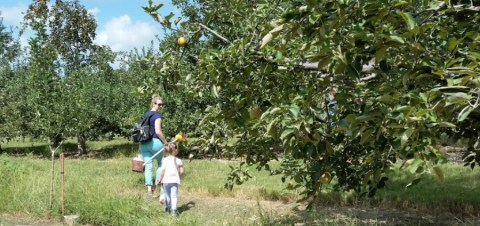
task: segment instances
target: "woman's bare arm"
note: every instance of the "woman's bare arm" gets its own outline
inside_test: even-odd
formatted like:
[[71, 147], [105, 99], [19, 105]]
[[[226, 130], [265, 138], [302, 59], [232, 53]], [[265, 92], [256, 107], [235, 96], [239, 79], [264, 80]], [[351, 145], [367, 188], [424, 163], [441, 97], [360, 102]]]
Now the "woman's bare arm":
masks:
[[162, 131], [161, 124], [161, 118], [160, 118], [156, 120], [155, 121], [155, 132], [159, 138], [163, 143], [164, 144], [168, 143], [167, 142], [167, 141]]

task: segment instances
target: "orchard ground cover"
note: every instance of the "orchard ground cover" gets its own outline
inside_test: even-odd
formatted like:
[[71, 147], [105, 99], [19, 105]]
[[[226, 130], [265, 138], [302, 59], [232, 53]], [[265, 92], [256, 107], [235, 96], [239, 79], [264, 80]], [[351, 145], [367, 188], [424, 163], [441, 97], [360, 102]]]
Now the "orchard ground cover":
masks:
[[[373, 198], [361, 198], [352, 193], [339, 193], [327, 188], [312, 211], [306, 211], [306, 204], [295, 202], [300, 199], [299, 191], [285, 189], [289, 181], [282, 183], [279, 176], [271, 176], [268, 172], [255, 170], [255, 166], [247, 167], [254, 177], [231, 191], [224, 189], [228, 168], [238, 162], [219, 159], [195, 159], [185, 162], [187, 173], [182, 183], [179, 205], [181, 214], [177, 220], [162, 212], [156, 198], [146, 194], [142, 184], [143, 175], [130, 171], [130, 160], [136, 154], [135, 145], [119, 139], [106, 142], [88, 142], [92, 156], [79, 158], [74, 155], [68, 157], [65, 164], [65, 198], [66, 214], [77, 214], [81, 216], [80, 223], [84, 225], [168, 225], [173, 223], [177, 225], [307, 225], [315, 224], [334, 225], [479, 225], [480, 196], [478, 189], [480, 173], [453, 162], [442, 166], [445, 173], [444, 183], [438, 182], [435, 176], [427, 177], [415, 186], [405, 190], [405, 185], [415, 176], [414, 174], [393, 172], [386, 188], [382, 190]], [[48, 207], [48, 199], [50, 172], [50, 161], [47, 154], [44, 158], [41, 154], [14, 155], [18, 149], [41, 150], [42, 142], [28, 142], [27, 146], [13, 143], [2, 146], [5, 153], [0, 156], [0, 167], [2, 178], [0, 205], [0, 225], [61, 225], [59, 167], [59, 160], [55, 161], [56, 175], [54, 207], [51, 211]], [[69, 144], [67, 141], [64, 152], [68, 153]], [[272, 168], [278, 166], [277, 162], [272, 162]]]

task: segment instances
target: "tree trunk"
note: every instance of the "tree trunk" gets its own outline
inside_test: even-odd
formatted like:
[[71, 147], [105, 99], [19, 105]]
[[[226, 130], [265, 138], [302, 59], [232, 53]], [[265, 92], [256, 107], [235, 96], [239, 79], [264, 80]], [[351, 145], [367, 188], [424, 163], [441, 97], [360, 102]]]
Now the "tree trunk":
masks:
[[77, 136], [77, 147], [79, 155], [85, 155], [87, 154], [86, 141], [84, 134], [80, 133]]

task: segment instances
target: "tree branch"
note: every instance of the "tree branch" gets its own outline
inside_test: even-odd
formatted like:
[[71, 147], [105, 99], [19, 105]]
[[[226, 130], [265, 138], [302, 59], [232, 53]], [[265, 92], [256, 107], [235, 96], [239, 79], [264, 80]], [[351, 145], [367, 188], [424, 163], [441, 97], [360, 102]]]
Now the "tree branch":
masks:
[[[318, 66], [319, 62], [306, 62], [304, 61], [297, 64], [300, 67], [305, 70], [318, 70]], [[363, 65], [362, 68], [362, 72], [366, 72], [366, 73], [370, 72], [374, 70], [374, 65], [370, 64], [366, 65]], [[360, 81], [367, 81], [375, 78], [377, 74], [373, 73], [365, 77], [360, 78]], [[319, 77], [326, 77], [330, 75], [320, 72], [319, 73]]]
[[462, 5], [457, 5], [450, 8], [446, 9], [442, 11], [445, 15], [464, 14], [475, 14], [480, 12], [480, 7], [478, 6], [465, 7]]
[[224, 42], [229, 43], [231, 42], [226, 38], [220, 35], [216, 32], [208, 27], [201, 23], [199, 23], [200, 26], [214, 35], [219, 38], [223, 40]]
[[446, 15], [463, 14], [472, 14], [479, 13], [480, 11], [480, 6], [475, 6], [471, 5], [470, 7], [466, 7], [465, 5], [447, 5], [444, 1], [440, 2], [438, 6], [434, 8], [430, 8], [423, 11], [418, 12], [416, 15], [420, 14], [424, 12], [432, 12]]

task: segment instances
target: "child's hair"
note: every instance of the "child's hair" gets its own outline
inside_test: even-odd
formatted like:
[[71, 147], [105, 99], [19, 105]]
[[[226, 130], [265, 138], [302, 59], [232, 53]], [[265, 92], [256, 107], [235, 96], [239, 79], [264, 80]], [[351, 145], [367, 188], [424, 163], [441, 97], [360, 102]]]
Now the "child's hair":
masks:
[[173, 155], [174, 151], [177, 150], [177, 147], [175, 143], [169, 143], [165, 148], [165, 153], [169, 155]]

